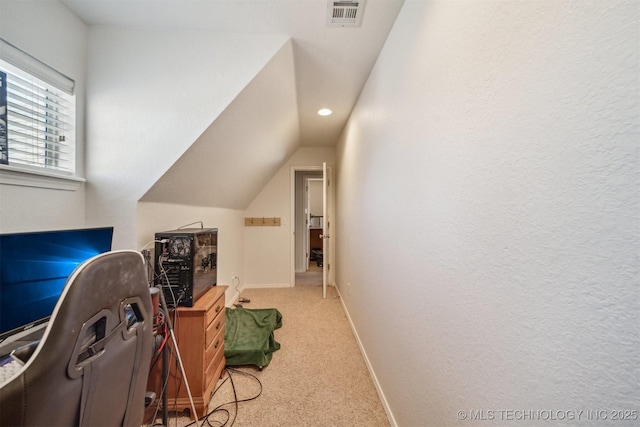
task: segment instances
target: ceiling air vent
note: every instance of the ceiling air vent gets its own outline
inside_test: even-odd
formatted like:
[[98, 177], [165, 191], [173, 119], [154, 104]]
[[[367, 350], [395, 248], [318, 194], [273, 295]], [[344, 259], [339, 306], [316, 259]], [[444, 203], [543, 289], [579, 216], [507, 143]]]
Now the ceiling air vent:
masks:
[[355, 27], [360, 26], [365, 2], [365, 0], [349, 0], [335, 1], [329, 0], [327, 14], [327, 26], [332, 27]]

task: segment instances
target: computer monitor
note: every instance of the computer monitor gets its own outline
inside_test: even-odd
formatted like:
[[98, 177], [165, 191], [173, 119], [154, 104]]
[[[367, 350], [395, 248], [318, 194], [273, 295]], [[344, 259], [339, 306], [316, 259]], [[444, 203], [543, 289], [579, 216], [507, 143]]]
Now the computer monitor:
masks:
[[0, 234], [0, 344], [12, 336], [31, 329], [46, 322], [51, 315], [68, 277], [79, 264], [96, 255], [111, 250], [113, 233], [113, 227]]

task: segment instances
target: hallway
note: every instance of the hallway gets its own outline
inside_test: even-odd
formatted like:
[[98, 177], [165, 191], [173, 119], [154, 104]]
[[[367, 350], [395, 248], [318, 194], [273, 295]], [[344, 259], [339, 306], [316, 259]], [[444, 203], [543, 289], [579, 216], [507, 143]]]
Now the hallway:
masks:
[[322, 285], [322, 280], [323, 268], [318, 266], [315, 262], [311, 261], [309, 267], [309, 269], [305, 272], [295, 274], [295, 286], [303, 286], [307, 285], [320, 286]]

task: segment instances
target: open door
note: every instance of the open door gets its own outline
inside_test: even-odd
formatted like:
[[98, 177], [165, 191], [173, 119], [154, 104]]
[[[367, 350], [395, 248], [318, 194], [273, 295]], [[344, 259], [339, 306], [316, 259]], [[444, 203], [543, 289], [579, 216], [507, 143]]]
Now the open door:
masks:
[[327, 286], [329, 279], [329, 274], [331, 266], [331, 243], [330, 239], [332, 234], [331, 227], [332, 219], [330, 215], [331, 211], [330, 206], [331, 195], [330, 190], [330, 186], [331, 182], [330, 175], [327, 165], [323, 161], [323, 218], [322, 235], [323, 249], [323, 275], [322, 273], [323, 281], [323, 298], [327, 298]]

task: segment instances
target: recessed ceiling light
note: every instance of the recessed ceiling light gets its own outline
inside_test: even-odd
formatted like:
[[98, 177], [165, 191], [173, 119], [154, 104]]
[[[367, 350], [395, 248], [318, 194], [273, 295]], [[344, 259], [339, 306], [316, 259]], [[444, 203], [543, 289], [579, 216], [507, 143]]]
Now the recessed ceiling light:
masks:
[[327, 108], [323, 108], [319, 110], [318, 110], [317, 114], [323, 116], [327, 116], [332, 114], [332, 110], [331, 110]]

